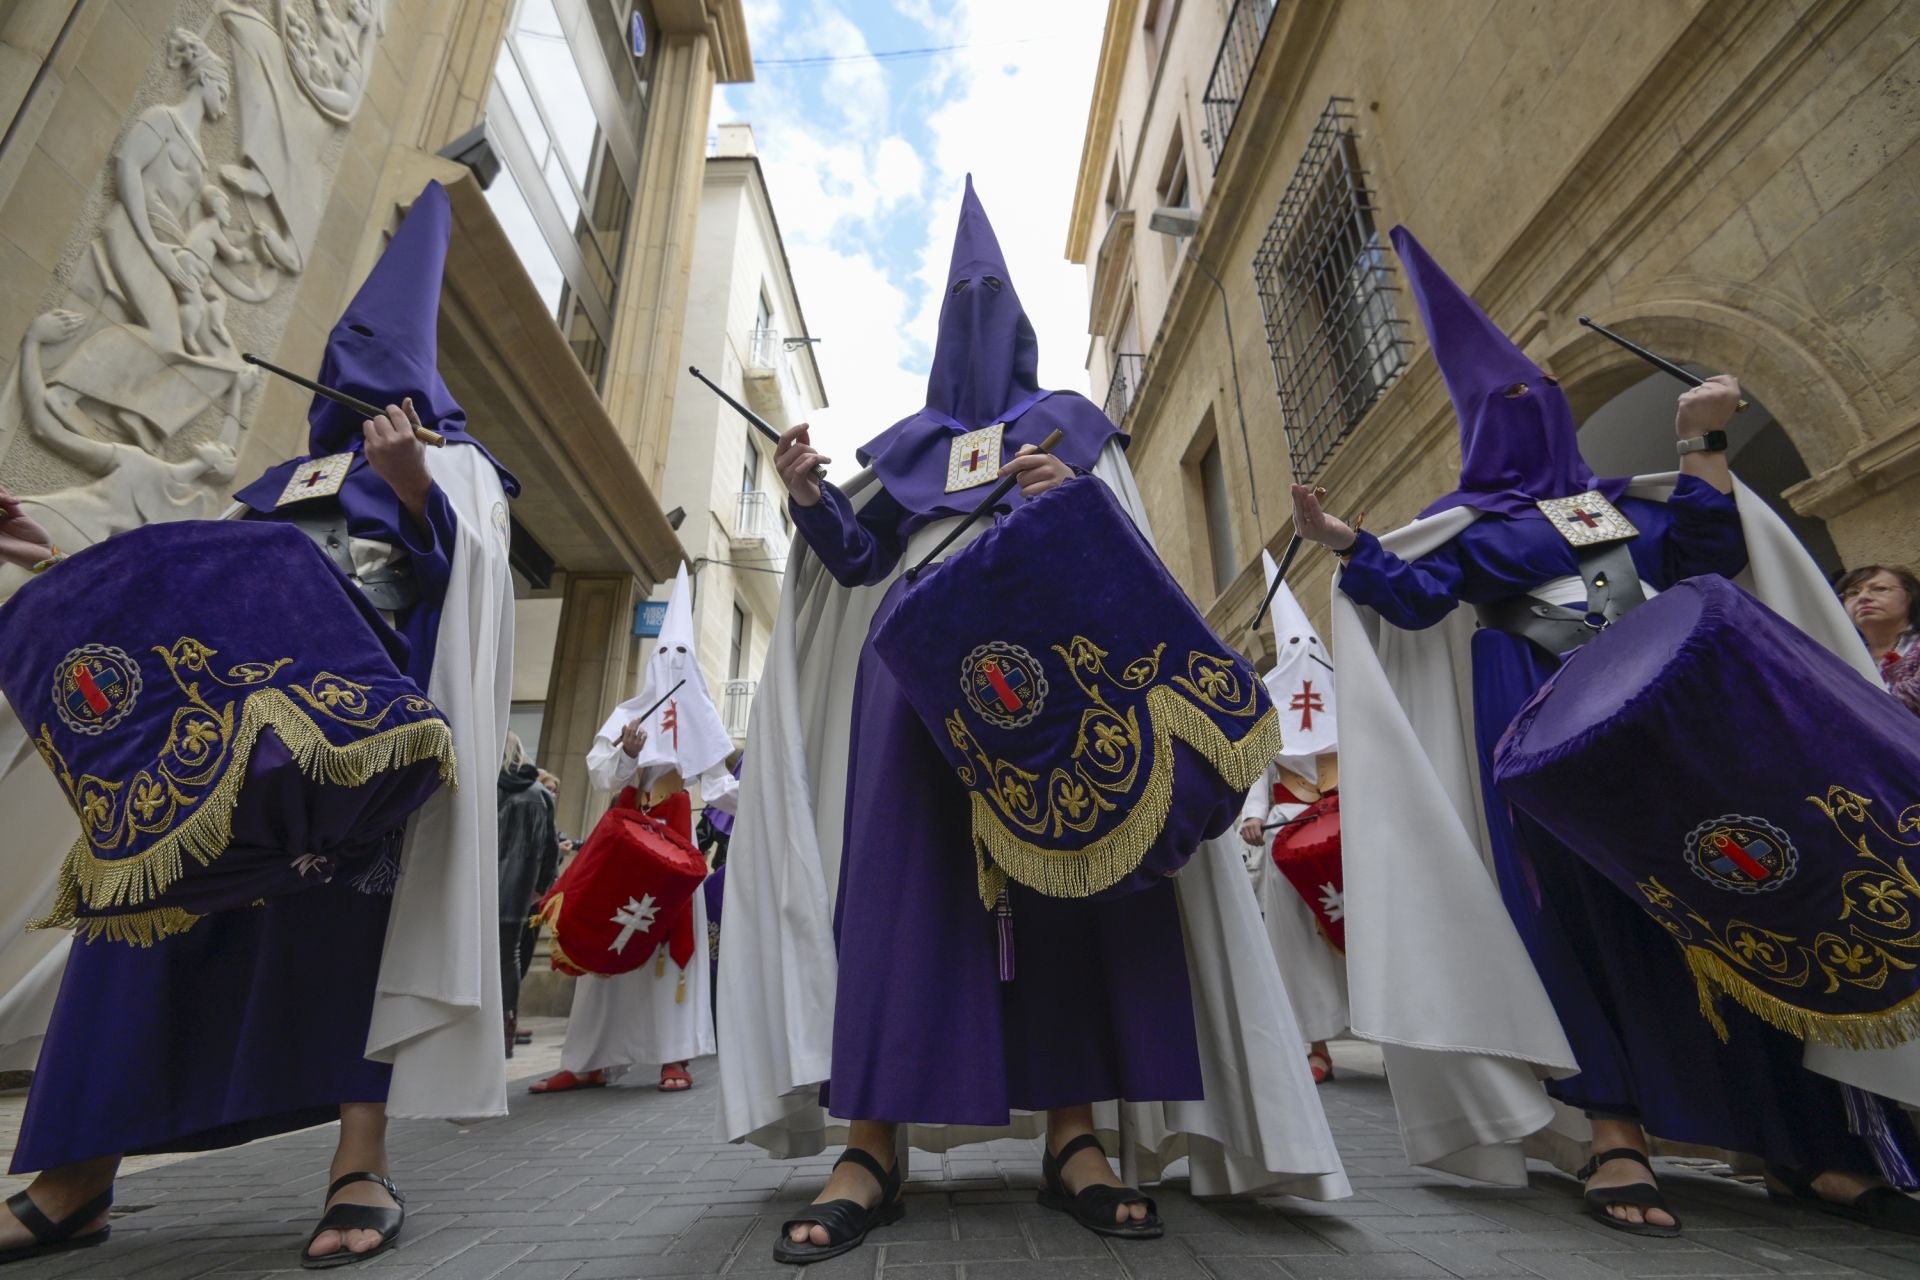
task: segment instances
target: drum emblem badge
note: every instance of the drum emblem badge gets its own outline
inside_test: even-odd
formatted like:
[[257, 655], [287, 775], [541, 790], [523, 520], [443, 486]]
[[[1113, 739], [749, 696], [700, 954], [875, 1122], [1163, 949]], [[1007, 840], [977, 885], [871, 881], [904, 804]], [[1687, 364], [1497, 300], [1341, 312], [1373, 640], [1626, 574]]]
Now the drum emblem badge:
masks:
[[1593, 490], [1568, 497], [1540, 500], [1536, 505], [1561, 535], [1573, 546], [1582, 547], [1629, 539], [1638, 536], [1637, 527], [1600, 492]]
[[1715, 887], [1746, 895], [1768, 892], [1781, 887], [1796, 874], [1798, 854], [1785, 831], [1755, 816], [1726, 815], [1701, 823], [1688, 836], [1684, 857], [1694, 873]]
[[1042, 666], [1028, 650], [1006, 642], [995, 641], [975, 647], [963, 661], [961, 677], [963, 691], [971, 708], [989, 723], [1004, 729], [1019, 728], [1032, 721], [1042, 708], [1049, 689]]
[[142, 686], [138, 664], [123, 651], [106, 645], [87, 644], [70, 652], [56, 667], [53, 679], [53, 699], [56, 712], [69, 728], [81, 734], [99, 735], [120, 722], [133, 708]]

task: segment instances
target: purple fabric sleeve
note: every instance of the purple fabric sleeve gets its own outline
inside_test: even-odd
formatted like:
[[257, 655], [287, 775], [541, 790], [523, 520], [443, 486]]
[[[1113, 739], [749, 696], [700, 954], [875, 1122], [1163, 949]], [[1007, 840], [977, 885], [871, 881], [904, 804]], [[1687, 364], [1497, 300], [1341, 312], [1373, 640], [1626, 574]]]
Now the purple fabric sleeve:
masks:
[[432, 483], [426, 500], [424, 525], [402, 505], [396, 527], [401, 543], [409, 554], [424, 599], [437, 607], [444, 601], [451, 574], [451, 558], [456, 539], [457, 517], [450, 501], [437, 483]]
[[850, 588], [882, 581], [898, 562], [905, 545], [899, 529], [905, 513], [883, 489], [856, 514], [847, 497], [831, 483], [821, 484], [822, 501], [808, 508], [789, 501], [788, 508], [796, 528], [839, 583]]
[[1405, 630], [1421, 630], [1436, 624], [1456, 607], [1462, 575], [1450, 544], [1412, 564], [1385, 550], [1376, 536], [1362, 529], [1339, 579], [1340, 589], [1358, 603], [1377, 611], [1388, 623]]
[[1665, 508], [1672, 520], [1663, 543], [1663, 554], [1668, 582], [1705, 574], [1733, 577], [1746, 567], [1747, 551], [1734, 497], [1693, 476], [1682, 476]]

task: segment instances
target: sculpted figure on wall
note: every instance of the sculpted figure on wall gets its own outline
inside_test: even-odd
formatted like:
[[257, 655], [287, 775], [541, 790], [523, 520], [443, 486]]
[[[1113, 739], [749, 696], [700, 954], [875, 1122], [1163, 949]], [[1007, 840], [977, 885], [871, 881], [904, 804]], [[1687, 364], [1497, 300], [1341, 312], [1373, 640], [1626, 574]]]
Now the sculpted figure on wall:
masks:
[[[274, 0], [274, 18], [238, 0], [221, 0], [207, 29], [171, 31], [162, 53], [181, 90], [139, 112], [116, 145], [110, 165], [111, 200], [69, 275], [63, 305], [34, 319], [23, 342], [13, 385], [0, 400], [0, 468], [23, 448], [51, 455], [88, 479], [50, 493], [31, 494], [30, 504], [64, 549], [74, 550], [141, 523], [216, 514], [233, 474], [245, 399], [259, 384], [260, 372], [241, 360], [233, 329], [239, 310], [267, 302], [306, 265], [332, 178], [328, 148], [361, 102], [377, 39], [384, 29], [384, 0]], [[231, 109], [237, 110], [238, 153], [230, 158], [209, 156], [205, 133]], [[226, 56], [208, 42], [217, 31], [225, 36]], [[0, 598], [14, 585], [0, 578]]]

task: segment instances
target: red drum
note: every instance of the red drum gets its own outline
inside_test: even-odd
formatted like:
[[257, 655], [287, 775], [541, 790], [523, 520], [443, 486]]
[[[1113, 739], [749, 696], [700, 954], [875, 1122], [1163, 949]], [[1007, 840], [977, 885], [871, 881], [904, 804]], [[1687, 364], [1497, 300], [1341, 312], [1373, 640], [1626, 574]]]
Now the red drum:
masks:
[[1311, 910], [1325, 938], [1344, 956], [1344, 886], [1341, 859], [1339, 793], [1335, 790], [1326, 793], [1291, 822], [1277, 829], [1272, 852], [1276, 865]]
[[640, 968], [675, 932], [687, 933], [692, 899], [708, 872], [703, 854], [671, 822], [624, 804], [610, 809], [542, 901], [537, 917], [552, 927], [552, 968], [573, 975], [614, 976]]

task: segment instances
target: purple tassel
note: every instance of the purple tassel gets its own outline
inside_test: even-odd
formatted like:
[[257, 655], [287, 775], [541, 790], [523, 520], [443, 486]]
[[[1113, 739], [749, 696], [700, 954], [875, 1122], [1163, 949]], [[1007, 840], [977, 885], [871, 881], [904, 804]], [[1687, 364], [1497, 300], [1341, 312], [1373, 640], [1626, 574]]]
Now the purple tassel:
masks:
[[1841, 1090], [1846, 1104], [1849, 1131], [1867, 1143], [1883, 1177], [1894, 1187], [1902, 1191], [1909, 1191], [1920, 1186], [1920, 1178], [1888, 1123], [1884, 1101], [1877, 1096], [1844, 1084]]
[[995, 906], [998, 934], [999, 980], [1003, 983], [1013, 982], [1015, 975], [1013, 927], [1011, 905], [1007, 890], [1003, 887], [1000, 891]]

